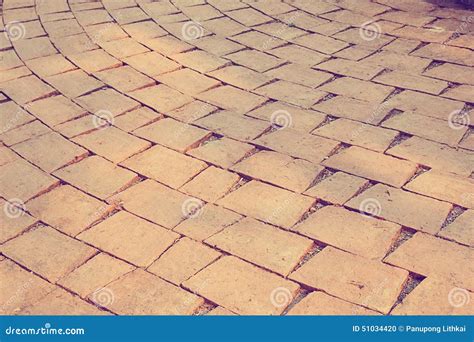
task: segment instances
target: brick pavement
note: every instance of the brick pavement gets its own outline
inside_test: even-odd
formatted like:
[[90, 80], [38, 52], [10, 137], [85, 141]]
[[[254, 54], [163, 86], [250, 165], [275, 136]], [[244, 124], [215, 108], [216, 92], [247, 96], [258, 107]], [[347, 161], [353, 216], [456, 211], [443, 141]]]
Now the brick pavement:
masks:
[[448, 4], [446, 8], [426, 1], [354, 0], [277, 1], [197, 0], [57, 0], [4, 0], [0, 7], [0, 314], [161, 314], [212, 315], [253, 314], [273, 315], [342, 314], [474, 314], [474, 99], [474, 12]]

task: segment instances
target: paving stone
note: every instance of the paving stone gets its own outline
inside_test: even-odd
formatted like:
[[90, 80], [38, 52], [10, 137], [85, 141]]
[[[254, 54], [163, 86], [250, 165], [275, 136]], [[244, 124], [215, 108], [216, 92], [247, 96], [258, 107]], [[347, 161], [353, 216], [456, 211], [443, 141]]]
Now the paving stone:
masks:
[[104, 253], [100, 253], [89, 260], [84, 264], [80, 266], [58, 282], [62, 286], [73, 291], [78, 294], [83, 298], [94, 292], [127, 273], [133, 271], [134, 267], [118, 259], [112, 257]]
[[220, 69], [213, 71], [207, 75], [214, 77], [231, 85], [241, 88], [245, 90], [252, 90], [265, 84], [271, 81], [273, 77], [266, 76], [247, 68], [233, 65]]
[[166, 112], [180, 107], [192, 101], [192, 98], [162, 84], [155, 86], [137, 90], [133, 92], [129, 93], [130, 96], [143, 103], [149, 106], [159, 112]]
[[469, 248], [446, 240], [422, 233], [417, 233], [410, 239], [403, 244], [384, 260], [388, 263], [400, 267], [425, 276], [441, 276], [451, 280], [456, 285], [467, 289], [472, 290], [474, 285], [473, 277], [474, 271], [472, 263], [473, 251]]
[[122, 25], [122, 27], [130, 36], [134, 38], [138, 41], [142, 41], [166, 35], [166, 31], [161, 28], [158, 24], [151, 20], [146, 20], [148, 21], [143, 21]]
[[[159, 226], [137, 217], [124, 211], [120, 211], [107, 219], [88, 230], [78, 235], [78, 239], [86, 242], [122, 259], [141, 267], [148, 266], [161, 255], [164, 251], [168, 249], [179, 236], [179, 235]], [[138, 249], [134, 246], [141, 246]]]
[[237, 174], [229, 172], [213, 166], [210, 166], [192, 179], [182, 187], [180, 190], [190, 195], [204, 200], [207, 202], [214, 202], [228, 193], [233, 186], [236, 185], [240, 178]]
[[[469, 299], [473, 294], [465, 289], [461, 289], [452, 284], [452, 280], [433, 277], [428, 277], [421, 282], [392, 312], [393, 315], [411, 315], [415, 314], [420, 315], [471, 315], [474, 310], [474, 305]], [[459, 303], [455, 298], [455, 293], [459, 293], [461, 300]], [[465, 297], [469, 298], [463, 303]]]
[[299, 221], [314, 203], [314, 200], [308, 197], [293, 193], [289, 191], [269, 185], [256, 181], [251, 181], [216, 202], [218, 204], [242, 214], [248, 216], [282, 227], [289, 228]]
[[278, 101], [266, 104], [245, 115], [270, 122], [275, 126], [280, 126], [284, 128], [293, 128], [293, 129], [305, 132], [309, 132], [321, 124], [326, 120], [326, 116], [322, 113], [307, 109], [303, 109], [286, 104], [283, 102]]
[[211, 133], [207, 131], [191, 125], [180, 122], [170, 118], [166, 118], [138, 129], [134, 133], [135, 135], [176, 150], [183, 153], [197, 146], [211, 135]]
[[156, 78], [159, 82], [163, 83], [177, 90], [187, 94], [197, 94], [218, 86], [220, 82], [192, 70], [188, 68], [184, 68], [176, 71], [158, 76]]
[[330, 93], [350, 97], [364, 101], [370, 102], [381, 103], [394, 89], [394, 88], [366, 81], [364, 81], [348, 77], [341, 77], [318, 88], [320, 90]]
[[206, 313], [206, 315], [213, 316], [232, 316], [236, 315], [236, 314], [226, 309], [219, 306]]
[[198, 174], [207, 167], [206, 163], [164, 147], [157, 145], [145, 151], [135, 155], [121, 163], [121, 165], [138, 173], [159, 181], [159, 182], [176, 189], [180, 187]]
[[228, 227], [207, 239], [205, 243], [251, 262], [285, 276], [293, 270], [313, 245], [312, 241], [297, 235], [274, 227], [249, 218], [246, 218]]
[[[190, 279], [184, 282], [185, 287], [238, 314], [280, 314], [295, 296], [299, 288], [297, 284], [265, 271], [232, 256], [227, 256], [220, 259], [203, 270]], [[283, 293], [286, 297], [283, 303], [275, 302], [276, 291]]]
[[236, 35], [246, 30], [246, 27], [229, 18], [223, 17], [225, 18], [218, 18], [206, 21], [202, 24], [205, 28], [219, 36], [231, 36]]
[[163, 36], [146, 41], [142, 43], [149, 48], [165, 56], [169, 56], [173, 54], [182, 53], [188, 51], [192, 49], [192, 45], [175, 38], [170, 35]]
[[223, 37], [215, 35], [216, 36], [208, 36], [192, 41], [193, 44], [203, 50], [213, 54], [217, 56], [223, 56], [240, 50], [244, 48], [243, 46]]
[[277, 185], [296, 192], [303, 192], [310, 186], [313, 181], [323, 169], [323, 167], [301, 159], [294, 159], [283, 154], [269, 151], [261, 151], [241, 161], [230, 169], [250, 177]]
[[0, 135], [0, 139], [5, 145], [10, 146], [44, 134], [50, 133], [52, 131], [46, 125], [42, 124], [39, 120], [35, 120], [23, 125], [16, 128], [10, 130]]
[[240, 114], [244, 114], [256, 108], [265, 102], [265, 98], [243, 90], [230, 86], [223, 86], [206, 91], [198, 95], [198, 99], [208, 102], [214, 105], [229, 110], [234, 111]]
[[134, 173], [118, 166], [98, 156], [91, 156], [77, 163], [68, 166], [54, 172], [55, 176], [80, 189], [85, 192], [101, 199], [105, 199], [129, 186], [134, 182], [138, 180], [138, 176]]
[[36, 101], [32, 103], [28, 106], [28, 111], [34, 115], [43, 122], [51, 127], [70, 120], [84, 115], [88, 112], [80, 107], [62, 95], [58, 96], [55, 96]]
[[153, 273], [177, 285], [178, 285], [185, 281], [220, 257], [221, 253], [209, 247], [185, 237], [181, 239], [156, 260], [148, 269], [148, 271]]
[[368, 180], [342, 172], [336, 172], [336, 173], [324, 179], [304, 192], [304, 194], [313, 197], [318, 198], [331, 203], [342, 205], [356, 194], [363, 187], [368, 184]]
[[[291, 274], [290, 278], [314, 288], [322, 289], [329, 294], [383, 313], [387, 314], [395, 303], [402, 289], [408, 275], [407, 271], [392, 267], [377, 261], [371, 260], [345, 252], [336, 249], [332, 247], [326, 247], [312, 258], [296, 271]], [[338, 269], [337, 275], [332, 272], [334, 269]]]
[[451, 88], [446, 91], [443, 95], [445, 97], [457, 100], [466, 102], [470, 102], [471, 100], [471, 95], [474, 91], [474, 87], [469, 85], [461, 85], [454, 88]]
[[171, 111], [167, 112], [166, 114], [171, 117], [185, 123], [190, 123], [213, 112], [217, 110], [216, 106], [197, 100], [195, 100], [181, 107]]
[[155, 76], [163, 73], [168, 72], [179, 69], [179, 64], [167, 58], [156, 52], [149, 52], [143, 54], [132, 56], [122, 60], [136, 70], [141, 72], [149, 76]]
[[95, 45], [86, 33], [82, 33], [76, 35], [64, 37], [51, 37], [51, 40], [59, 51], [66, 56], [75, 54], [96, 49], [99, 46]]
[[[341, 141], [345, 143], [355, 145], [379, 152], [384, 152], [394, 140], [398, 134], [397, 131], [386, 129], [342, 118], [341, 119], [335, 120], [313, 131], [312, 133], [318, 135], [332, 139]], [[388, 124], [383, 126], [391, 128], [395, 128]]]
[[204, 240], [239, 220], [242, 216], [234, 212], [219, 206], [212, 204], [206, 204], [201, 208], [197, 214], [184, 220], [177, 226], [173, 230], [179, 233], [187, 236], [195, 240], [200, 241]]
[[52, 282], [56, 282], [70, 272], [90, 258], [96, 253], [95, 249], [85, 244], [71, 238], [57, 231], [50, 227], [43, 226], [34, 230], [28, 232], [2, 245], [2, 253], [22, 265]]
[[471, 247], [474, 245], [474, 237], [472, 231], [474, 228], [474, 210], [467, 210], [446, 227], [441, 230], [438, 235], [446, 238], [452, 240], [465, 244]]
[[7, 95], [17, 103], [21, 105], [53, 95], [56, 91], [41, 80], [35, 76], [28, 76], [17, 79], [9, 81], [0, 85], [0, 89]]
[[384, 121], [382, 125], [385, 127], [390, 128], [431, 140], [447, 144], [454, 147], [462, 138], [467, 131], [467, 127], [464, 129], [452, 129], [449, 124], [446, 124], [446, 121], [428, 117], [408, 112], [403, 114], [394, 116]]
[[27, 307], [21, 311], [21, 315], [40, 315], [46, 313], [53, 315], [102, 315], [106, 314], [105, 312], [100, 310], [96, 307], [74, 296], [60, 288], [57, 288], [51, 292], [34, 304]]
[[8, 50], [6, 51], [1, 51], [0, 54], [0, 70], [3, 71], [15, 68], [17, 68], [23, 65], [22, 61], [15, 52], [14, 50]]
[[115, 118], [114, 119], [114, 125], [122, 130], [127, 132], [131, 132], [141, 127], [156, 121], [162, 118], [162, 116], [154, 111], [146, 107], [139, 107], [138, 109], [128, 112]]
[[[84, 158], [88, 153], [86, 150], [72, 143], [57, 133], [47, 133], [22, 142], [13, 146], [12, 149], [20, 155], [46, 172], [50, 173], [77, 160]], [[50, 146], [55, 146], [54, 150], [50, 150]]]
[[348, 302], [326, 294], [321, 291], [314, 291], [304, 298], [288, 311], [288, 315], [376, 315], [379, 313], [365, 308]]
[[178, 224], [185, 218], [186, 214], [183, 209], [186, 200], [194, 200], [186, 195], [160, 184], [155, 181], [149, 179], [135, 185], [112, 197], [108, 201], [111, 203], [121, 203], [126, 210], [157, 224], [170, 229], [174, 227]]
[[26, 39], [22, 39], [18, 40], [13, 43], [15, 50], [23, 61], [30, 60], [36, 58], [43, 57], [55, 54], [57, 52], [47, 37], [36, 37], [38, 38]]
[[361, 256], [371, 259], [376, 259], [381, 260], [388, 252], [390, 248], [397, 238], [400, 232], [400, 226], [391, 222], [380, 220], [347, 210], [341, 207], [331, 206], [327, 206], [320, 209], [299, 224], [294, 229], [295, 231], [311, 238]]
[[0, 117], [0, 133], [6, 132], [16, 127], [21, 126], [25, 124], [34, 120], [34, 117], [12, 101], [9, 101], [4, 103], [0, 103], [1, 116]]
[[287, 45], [282, 47], [281, 47], [270, 50], [267, 52], [282, 59], [290, 61], [293, 63], [311, 67], [329, 58], [328, 56], [319, 52], [312, 50], [296, 45]]
[[[108, 116], [112, 115], [114, 117], [139, 107], [139, 103], [131, 99], [112, 89], [106, 89], [104, 90], [99, 90], [89, 94], [80, 97], [76, 99], [76, 102], [91, 113], [98, 113], [101, 111], [106, 111]], [[107, 117], [109, 119], [113, 119], [108, 117]]]
[[195, 70], [201, 73], [207, 73], [212, 71], [223, 67], [230, 64], [227, 60], [217, 57], [204, 51], [194, 50], [194, 51], [173, 55], [172, 58], [179, 63], [179, 64]]
[[323, 72], [299, 65], [290, 63], [291, 64], [286, 64], [278, 68], [269, 70], [264, 74], [278, 78], [284, 80], [302, 85], [308, 87], [315, 88], [331, 79], [333, 75], [329, 73]]
[[266, 122], [252, 118], [240, 115], [230, 111], [222, 111], [210, 115], [200, 119], [195, 122], [195, 124], [210, 130], [216, 133], [224, 136], [243, 141], [249, 141], [255, 139], [267, 130], [270, 126], [270, 124]]
[[132, 68], [128, 66], [124, 66], [118, 68], [110, 69], [99, 72], [95, 74], [100, 80], [109, 85], [113, 87], [119, 91], [124, 93], [133, 91], [138, 89], [143, 88], [154, 85], [156, 82], [152, 79], [136, 71]]
[[80, 24], [74, 19], [64, 19], [66, 20], [61, 20], [45, 22], [44, 21], [43, 25], [46, 31], [50, 37], [56, 37], [60, 38], [61, 37], [72, 36], [84, 32]]
[[24, 202], [25, 202], [31, 198], [45, 192], [59, 183], [58, 180], [27, 162], [22, 159], [18, 159], [4, 165], [0, 166], [0, 172], [2, 176], [0, 179], [0, 195], [6, 199], [12, 199], [17, 198]]
[[377, 184], [351, 200], [345, 205], [351, 208], [377, 216], [396, 223], [412, 228], [433, 234], [439, 231], [447, 216], [452, 208], [451, 204], [415, 194], [402, 190], [385, 186], [387, 185]]
[[[174, 286], [158, 277], [140, 269], [137, 269], [106, 286], [102, 291], [106, 294], [110, 293], [112, 300], [107, 300], [103, 305], [117, 314], [124, 315], [191, 315], [204, 303], [203, 299], [178, 287]], [[101, 294], [99, 291], [97, 297]]]
[[103, 83], [88, 75], [81, 70], [77, 70], [69, 72], [48, 77], [45, 80], [58, 90], [64, 95], [70, 98], [75, 98], [98, 89], [104, 85]]
[[417, 165], [411, 162], [394, 158], [383, 154], [360, 148], [360, 147], [353, 146], [332, 156], [323, 162], [325, 166], [344, 171], [351, 174], [378, 181], [397, 187], [401, 187], [414, 175], [417, 170]]
[[107, 128], [94, 131], [90, 133], [78, 136], [72, 139], [71, 140], [80, 145], [81, 145], [99, 155], [115, 163], [120, 162], [148, 148], [151, 144], [148, 142], [113, 127], [107, 127]]
[[433, 142], [416, 137], [413, 137], [395, 146], [388, 150], [387, 153], [396, 157], [407, 159], [417, 163], [431, 167], [435, 169], [450, 172], [464, 176], [469, 176], [474, 170], [474, 153], [455, 149], [439, 143]]
[[445, 89], [449, 86], [447, 82], [425, 77], [402, 73], [402, 72], [394, 71], [377, 76], [374, 80], [376, 82], [392, 86], [399, 88], [410, 89], [429, 93], [437, 95], [441, 93]]
[[288, 154], [294, 157], [305, 159], [312, 162], [317, 163], [321, 162], [328, 155], [337, 148], [339, 144], [338, 142], [308, 134], [302, 134], [296, 130], [288, 129], [280, 129], [257, 139], [253, 142], [284, 154]]
[[407, 184], [404, 188], [408, 190], [441, 200], [457, 204], [463, 207], [474, 209], [474, 179], [435, 170], [431, 170], [420, 175]]
[[236, 64], [246, 67], [260, 73], [262, 73], [283, 64], [284, 61], [281, 59], [265, 53], [254, 50], [243, 50], [232, 54], [226, 55], [226, 58], [230, 59]]
[[31, 272], [25, 270], [15, 263], [7, 259], [0, 261], [0, 275], [3, 280], [0, 284], [0, 298], [2, 305], [0, 308], [0, 313], [3, 315], [11, 315], [18, 314], [25, 307], [37, 301], [46, 295], [54, 289], [54, 286]]
[[364, 61], [369, 65], [374, 64], [388, 69], [395, 70], [408, 73], [414, 73], [419, 74], [423, 72], [428, 66], [431, 62], [431, 60], [398, 53], [399, 49], [396, 51], [381, 51], [368, 57]]
[[284, 40], [256, 31], [252, 30], [253, 31], [248, 31], [232, 37], [231, 39], [241, 44], [256, 50], [262, 51], [266, 51], [286, 44]]
[[274, 82], [256, 89], [258, 93], [273, 99], [282, 101], [305, 108], [307, 109], [327, 95], [327, 93], [316, 90], [303, 86], [285, 81], [280, 80], [275, 82]]
[[31, 71], [28, 68], [24, 67], [18, 67], [20, 68], [11, 69], [7, 71], [3, 71], [0, 75], [0, 83], [2, 83], [20, 78], [22, 77], [31, 75]]
[[413, 53], [414, 56], [429, 58], [466, 66], [474, 67], [474, 53], [470, 50], [457, 47], [450, 46], [442, 44], [437, 44], [431, 43], [425, 46], [424, 46]]
[[0, 243], [6, 242], [8, 240], [18, 235], [38, 222], [38, 220], [27, 213], [21, 209], [21, 202], [19, 207], [14, 205], [16, 202], [11, 203], [4, 200], [0, 198], [0, 208], [2, 209], [0, 212]]
[[333, 73], [341, 75], [348, 76], [364, 80], [370, 80], [380, 73], [384, 70], [382, 67], [378, 67], [367, 63], [351, 61], [340, 58], [327, 61], [317, 65], [317, 68], [323, 70]]
[[138, 55], [150, 51], [150, 50], [133, 39], [131, 38], [125, 38], [123, 39], [106, 42], [99, 43], [100, 46], [109, 54], [116, 58], [121, 60], [124, 58], [129, 57], [134, 55]]
[[469, 84], [474, 86], [474, 77], [471, 72], [470, 68], [466, 66], [447, 63], [443, 64], [435, 67], [424, 71], [424, 75], [448, 81], [452, 82]]
[[228, 168], [244, 157], [254, 149], [254, 146], [224, 137], [216, 140], [211, 140], [206, 142], [197, 148], [187, 152], [187, 154], [210, 163], [224, 168]]

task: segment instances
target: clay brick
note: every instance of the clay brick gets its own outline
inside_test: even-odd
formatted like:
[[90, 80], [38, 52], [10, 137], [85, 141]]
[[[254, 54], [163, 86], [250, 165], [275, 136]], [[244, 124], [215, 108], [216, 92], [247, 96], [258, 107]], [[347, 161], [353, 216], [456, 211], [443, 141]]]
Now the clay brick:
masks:
[[282, 101], [305, 108], [307, 109], [327, 95], [327, 93], [289, 82], [280, 80], [263, 86], [255, 90], [258, 93], [273, 99]]
[[240, 115], [237, 113], [229, 111], [221, 111], [200, 119], [195, 122], [197, 125], [213, 131], [218, 134], [235, 139], [243, 141], [247, 141], [252, 140], [258, 137], [270, 127], [270, 124], [266, 122], [252, 118]]
[[134, 270], [134, 267], [118, 259], [112, 257], [104, 253], [100, 253], [76, 269], [58, 282], [62, 286], [71, 290], [78, 294], [83, 298], [85, 298], [92, 293], [125, 274]]
[[415, 137], [413, 137], [395, 146], [388, 150], [387, 153], [396, 157], [407, 159], [420, 164], [428, 166], [435, 169], [453, 173], [464, 176], [469, 176], [474, 170], [474, 153], [447, 147], [445, 145]]
[[374, 79], [374, 82], [382, 83], [383, 84], [393, 86], [399, 88], [410, 89], [429, 93], [437, 95], [441, 93], [444, 89], [448, 87], [448, 83], [444, 81], [436, 80], [426, 77], [409, 74], [402, 73], [402, 72], [393, 71], [391, 72], [382, 74]]
[[133, 131], [147, 124], [149, 124], [162, 118], [162, 116], [154, 111], [146, 107], [140, 107], [140, 108], [124, 114], [118, 117], [114, 118], [114, 126], [115, 126], [127, 132]]
[[[307, 262], [300, 268], [290, 275], [290, 279], [300, 282], [314, 288], [322, 289], [329, 294], [340, 298], [369, 308], [387, 314], [395, 303], [407, 279], [408, 273], [407, 271], [395, 268], [384, 264], [378, 261], [369, 260], [362, 257], [343, 252], [331, 247], [326, 247]], [[333, 272], [336, 268], [338, 270], [337, 275]]]
[[156, 82], [152, 79], [140, 73], [128, 66], [124, 66], [118, 68], [110, 69], [99, 72], [95, 74], [100, 80], [116, 89], [121, 92], [130, 92], [145, 87], [154, 85]]
[[[280, 314], [295, 296], [299, 288], [297, 284], [265, 271], [232, 256], [227, 256], [220, 259], [203, 270], [188, 280], [183, 283], [185, 287], [207, 298], [223, 307], [239, 314], [250, 314], [254, 315], [263, 314]], [[284, 295], [284, 301], [278, 302], [274, 298], [277, 291]]]
[[371, 259], [377, 259], [381, 260], [386, 254], [399, 235], [401, 226], [387, 221], [380, 220], [347, 210], [343, 208], [334, 206], [327, 206], [318, 210], [307, 218], [301, 223], [294, 227], [295, 231], [311, 238], [361, 256]]
[[246, 67], [260, 73], [262, 73], [283, 64], [284, 61], [269, 54], [254, 50], [244, 50], [225, 56], [236, 64]]
[[154, 52], [150, 52], [138, 55], [137, 55], [123, 59], [123, 61], [132, 67], [136, 70], [141, 72], [149, 76], [155, 76], [163, 73], [168, 72], [179, 69], [179, 64], [165, 57], [158, 53]]
[[53, 96], [31, 103], [28, 107], [28, 111], [30, 112], [43, 122], [51, 127], [78, 117], [85, 115], [86, 111], [65, 97], [63, 96]]
[[437, 44], [431, 43], [414, 52], [413, 55], [416, 56], [434, 59], [452, 63], [459, 64], [472, 67], [474, 64], [474, 54], [471, 50], [442, 44]]
[[170, 118], [166, 118], [140, 128], [133, 132], [138, 136], [173, 149], [182, 153], [187, 151], [192, 148], [197, 146], [211, 135], [212, 133], [191, 125], [180, 122]]
[[161, 75], [155, 77], [158, 81], [167, 85], [175, 89], [184, 93], [194, 95], [215, 87], [221, 83], [214, 79], [208, 77], [199, 73], [188, 68], [182, 68], [182, 69]]
[[17, 103], [21, 105], [50, 96], [55, 94], [55, 90], [48, 85], [44, 82], [35, 76], [28, 76], [6, 82], [1, 84], [0, 89], [7, 95]]
[[2, 243], [18, 235], [24, 231], [38, 222], [38, 220], [27, 213], [17, 206], [13, 205], [16, 204], [4, 201], [6, 200], [0, 199], [0, 243]]
[[[33, 138], [13, 146], [12, 149], [20, 155], [43, 170], [50, 173], [60, 168], [84, 157], [88, 154], [88, 151], [72, 143], [57, 133], [48, 133]], [[54, 145], [54, 149], [49, 148]]]
[[24, 61], [47, 56], [57, 53], [56, 49], [53, 46], [50, 41], [48, 37], [37, 37], [39, 38], [25, 39], [18, 40], [13, 43], [15, 50], [18, 54], [20, 58]]
[[129, 57], [134, 55], [138, 55], [143, 53], [150, 52], [150, 50], [133, 39], [131, 38], [126, 38], [107, 42], [98, 43], [107, 53], [120, 60], [124, 58]]
[[327, 55], [297, 45], [291, 44], [268, 51], [268, 52], [278, 57], [292, 62], [298, 64], [311, 67], [327, 59]]
[[38, 75], [43, 78], [44, 77], [50, 76], [74, 70], [76, 67], [62, 56], [63, 55], [58, 54], [31, 60], [26, 62], [26, 64], [30, 70], [34, 71]]
[[411, 162], [398, 159], [379, 153], [353, 146], [331, 157], [323, 162], [325, 166], [340, 170], [366, 178], [378, 181], [397, 187], [403, 186], [415, 173], [417, 169], [417, 165]]
[[108, 214], [112, 208], [97, 200], [68, 185], [64, 185], [56, 188], [47, 193], [35, 198], [28, 202], [28, 210], [42, 221], [63, 232], [69, 235], [74, 236], [82, 231], [92, 224]]
[[322, 53], [329, 54], [335, 53], [339, 51], [348, 46], [350, 46], [346, 42], [329, 37], [324, 36], [319, 34], [309, 34], [293, 39], [292, 42], [299, 45], [315, 50]]
[[366, 81], [364, 81], [348, 77], [341, 77], [318, 88], [320, 90], [330, 93], [350, 97], [364, 101], [377, 103], [381, 103], [394, 89], [394, 88]]
[[336, 204], [342, 205], [351, 198], [363, 187], [368, 183], [368, 180], [348, 174], [341, 172], [336, 172], [336, 173], [324, 179], [303, 193], [306, 195], [317, 198]]
[[463, 207], [474, 209], [474, 179], [460, 176], [435, 170], [431, 170], [420, 175], [407, 184], [404, 188], [408, 190], [441, 200], [457, 204]]
[[279, 153], [268, 151], [261, 151], [238, 163], [231, 168], [232, 170], [256, 179], [271, 183], [293, 191], [300, 192], [305, 191], [316, 177], [323, 169], [323, 167], [301, 159], [294, 159], [288, 156]]
[[[104, 294], [110, 294], [108, 298], [112, 298], [103, 304], [111, 311], [121, 315], [191, 315], [204, 303], [203, 299], [178, 287], [174, 286], [158, 277], [140, 269], [138, 269], [122, 277], [103, 288]], [[100, 295], [98, 291], [98, 300]]]
[[72, 139], [71, 140], [80, 145], [81, 145], [99, 155], [115, 163], [118, 163], [137, 153], [138, 153], [148, 148], [151, 144], [146, 141], [133, 136], [113, 127], [107, 127], [107, 128], [94, 131], [90, 133], [78, 136]]
[[241, 88], [245, 90], [252, 90], [265, 84], [271, 81], [273, 78], [247, 68], [233, 65], [220, 69], [214, 71], [208, 74], [209, 75], [231, 85]]
[[227, 60], [217, 57], [204, 51], [198, 50], [194, 50], [194, 51], [173, 55], [172, 58], [179, 63], [179, 64], [195, 70], [201, 73], [207, 73], [212, 71], [223, 67], [230, 64]]
[[234, 111], [240, 114], [244, 114], [256, 108], [265, 102], [265, 98], [243, 90], [230, 86], [223, 86], [206, 91], [203, 93], [199, 94], [198, 98], [203, 101], [209, 102], [214, 105], [231, 111]]
[[98, 156], [92, 156], [77, 163], [68, 166], [54, 172], [55, 176], [80, 189], [88, 193], [101, 199], [105, 199], [120, 191], [138, 179], [138, 176], [133, 172], [117, 166], [110, 162]]
[[205, 267], [220, 257], [221, 253], [200, 243], [194, 241], [185, 237], [181, 239], [156, 260], [147, 270], [177, 285], [188, 279]]
[[474, 304], [469, 299], [473, 297], [473, 293], [455, 286], [450, 278], [444, 278], [428, 277], [421, 282], [403, 301], [403, 302], [395, 307], [391, 314], [396, 315], [472, 315], [474, 311]]
[[385, 262], [411, 271], [426, 276], [442, 276], [452, 281], [456, 285], [472, 290], [474, 286], [474, 266], [472, 265], [473, 251], [469, 248], [446, 240], [422, 233], [417, 233], [410, 239], [403, 244], [385, 259]]
[[[332, 139], [341, 141], [345, 143], [355, 145], [379, 152], [384, 152], [395, 138], [399, 132], [354, 121], [341, 118], [342, 119], [335, 120], [313, 131], [312, 133], [318, 135]], [[389, 124], [386, 126], [392, 128]]]
[[396, 223], [433, 234], [439, 231], [447, 216], [452, 208], [451, 204], [415, 194], [381, 184], [377, 184], [351, 200], [345, 205], [349, 207], [364, 212], [375, 211], [375, 215]]
[[121, 62], [105, 52], [104, 50], [99, 49], [97, 50], [88, 51], [68, 56], [72, 61], [72, 62], [78, 66], [83, 70], [89, 73], [97, 72], [103, 70], [117, 67], [121, 65]]
[[474, 210], [467, 210], [462, 214], [452, 223], [451, 223], [446, 227], [441, 230], [438, 235], [467, 245], [472, 247], [474, 244], [474, 236], [472, 232], [474, 228]]
[[298, 235], [259, 222], [253, 219], [246, 218], [240, 221], [205, 240], [205, 243], [236, 256], [285, 276], [293, 270], [313, 245], [312, 241]]
[[10, 102], [0, 103], [0, 109], [2, 114], [0, 118], [0, 134], [8, 131], [19, 126], [21, 126], [29, 122], [32, 122], [35, 118], [12, 101], [8, 101]]
[[194, 177], [208, 166], [206, 163], [161, 146], [157, 145], [145, 151], [135, 155], [121, 163], [121, 165], [143, 175], [147, 176], [173, 188], [177, 189]]
[[91, 113], [97, 113], [101, 111], [106, 111], [114, 116], [117, 116], [129, 111], [130, 111], [139, 107], [139, 103], [131, 99], [112, 89], [104, 89], [106, 90], [101, 90], [82, 96], [76, 99], [76, 102]]
[[290, 128], [277, 130], [254, 140], [254, 143], [293, 157], [305, 159], [314, 163], [319, 163], [324, 159], [339, 146], [339, 142], [309, 134], [304, 134]]
[[285, 45], [285, 41], [254, 30], [248, 31], [232, 37], [232, 40], [237, 42], [250, 48], [261, 51], [266, 51], [280, 46]]
[[368, 309], [328, 295], [321, 291], [314, 291], [304, 298], [288, 311], [288, 315], [376, 315], [379, 313]]
[[424, 75], [444, 80], [463, 84], [467, 84], [474, 85], [474, 74], [473, 76], [471, 70], [468, 66], [458, 65], [447, 63], [438, 66], [427, 70], [423, 73]]
[[19, 314], [23, 308], [37, 301], [45, 296], [54, 289], [54, 286], [31, 272], [25, 270], [13, 262], [7, 259], [0, 261], [0, 277], [2, 278], [2, 282], [0, 282], [0, 301], [2, 304], [0, 307], [0, 313], [3, 315], [10, 315]]
[[381, 67], [375, 66], [371, 64], [363, 62], [356, 62], [340, 58], [327, 61], [317, 65], [317, 68], [323, 70], [328, 71], [332, 73], [356, 78], [364, 80], [370, 80], [385, 69]]
[[36, 196], [59, 184], [58, 180], [46, 173], [40, 170], [29, 163], [21, 159], [0, 166], [0, 173], [2, 176], [0, 179], [0, 195], [5, 198], [8, 199], [18, 198], [24, 202], [35, 196]]
[[197, 40], [193, 41], [193, 45], [194, 45], [203, 50], [213, 54], [217, 56], [223, 56], [240, 50], [244, 48], [243, 46], [223, 37], [214, 35], [216, 36], [209, 36], [203, 37]]
[[200, 198], [208, 202], [214, 202], [225, 195], [240, 179], [239, 175], [211, 166], [196, 176], [182, 187], [180, 190], [194, 197]]
[[[179, 235], [135, 216], [124, 211], [120, 211], [107, 219], [88, 230], [78, 235], [78, 239], [86, 242], [122, 259], [132, 263], [140, 267], [144, 267], [148, 266], [155, 260], [168, 248], [172, 245]], [[140, 245], [140, 249], [135, 247]]]
[[183, 213], [183, 204], [189, 197], [177, 191], [171, 189], [152, 180], [147, 180], [133, 186], [114, 196], [107, 200], [111, 203], [122, 203], [124, 208], [132, 213], [137, 215], [164, 227], [171, 229], [181, 222], [185, 217], [185, 213]]
[[65, 73], [47, 77], [45, 80], [58, 90], [64, 95], [70, 98], [75, 98], [98, 89], [102, 87], [104, 84], [93, 77], [88, 75], [81, 70], [76, 70]]
[[308, 197], [293, 193], [289, 191], [269, 185], [256, 181], [251, 181], [215, 203], [235, 211], [278, 226], [289, 228], [299, 221], [304, 214], [313, 205], [314, 200]]
[[29, 139], [43, 135], [52, 132], [52, 130], [38, 120], [35, 120], [23, 125], [16, 128], [10, 130], [0, 135], [0, 140], [7, 146], [11, 146], [25, 141]]
[[166, 112], [180, 107], [192, 101], [192, 98], [162, 84], [142, 89], [129, 93], [130, 96], [143, 103], [149, 106], [159, 112]]
[[[393, 52], [383, 50], [364, 59], [365, 62], [369, 65], [374, 64], [388, 69], [395, 70], [408, 73], [414, 73], [419, 74], [423, 72], [428, 66], [431, 62], [431, 60], [412, 56], [399, 53], [399, 50]], [[406, 45], [405, 41], [404, 43], [400, 45]]]
[[302, 85], [311, 88], [315, 88], [326, 82], [334, 76], [332, 74], [316, 70], [303, 66], [297, 64], [293, 64], [289, 63], [291, 64], [286, 64], [276, 69], [271, 69], [264, 74], [267, 75], [284, 80]]
[[51, 282], [56, 282], [70, 272], [90, 258], [96, 253], [95, 249], [65, 235], [60, 233], [52, 228], [43, 226], [32, 231], [27, 232], [19, 237], [9, 241], [1, 246], [2, 253], [20, 264], [44, 277]]

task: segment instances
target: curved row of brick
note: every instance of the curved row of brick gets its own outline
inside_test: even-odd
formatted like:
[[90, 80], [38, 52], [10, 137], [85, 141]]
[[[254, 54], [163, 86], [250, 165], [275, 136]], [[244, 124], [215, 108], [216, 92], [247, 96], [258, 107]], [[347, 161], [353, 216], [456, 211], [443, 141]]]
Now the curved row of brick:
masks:
[[0, 314], [472, 314], [474, 201], [473, 66], [473, 12], [410, 1], [260, 1], [186, 0], [160, 1], [110, 0], [101, 2], [25, 0], [4, 0], [0, 44], [0, 264]]

